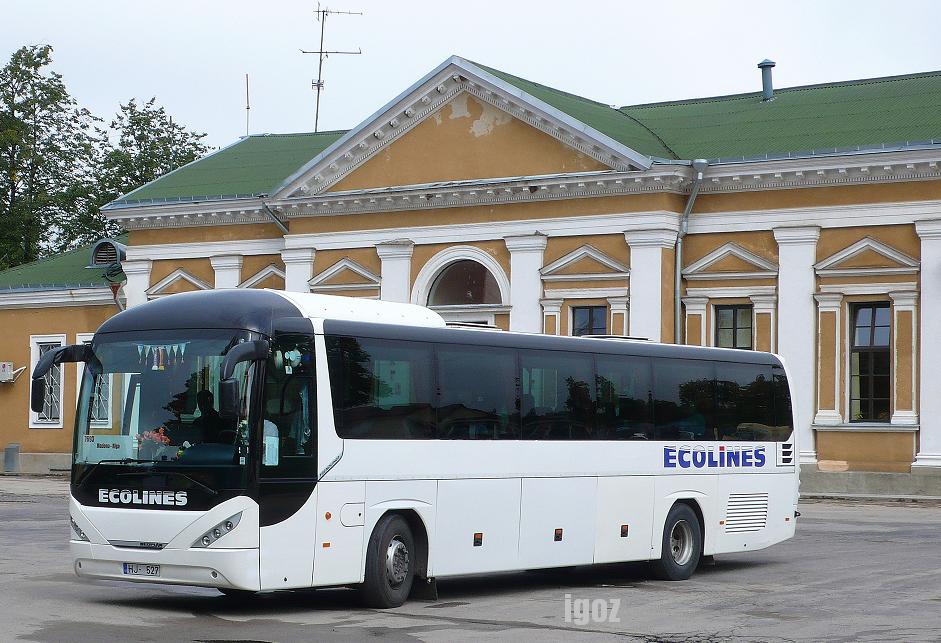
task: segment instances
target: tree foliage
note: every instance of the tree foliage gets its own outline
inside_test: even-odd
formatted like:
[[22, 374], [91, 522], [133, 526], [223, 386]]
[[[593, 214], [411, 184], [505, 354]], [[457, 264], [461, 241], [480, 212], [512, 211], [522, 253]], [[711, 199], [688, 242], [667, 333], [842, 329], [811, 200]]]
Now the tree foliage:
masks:
[[205, 134], [192, 132], [175, 122], [153, 98], [140, 105], [134, 98], [123, 104], [108, 125], [72, 99], [60, 75], [48, 69], [52, 61], [52, 48], [47, 45], [21, 47], [0, 70], [0, 270], [121, 232], [118, 225], [104, 217], [100, 208], [112, 200], [204, 154], [208, 149], [202, 142]]

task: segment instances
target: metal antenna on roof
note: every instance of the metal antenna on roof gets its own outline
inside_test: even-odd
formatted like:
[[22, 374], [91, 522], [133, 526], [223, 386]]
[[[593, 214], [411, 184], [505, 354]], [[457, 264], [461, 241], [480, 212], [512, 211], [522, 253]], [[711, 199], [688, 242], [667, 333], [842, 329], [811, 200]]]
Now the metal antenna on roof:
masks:
[[360, 12], [332, 10], [325, 7], [323, 9], [318, 1], [316, 12], [317, 20], [321, 24], [320, 45], [318, 50], [314, 51], [308, 51], [301, 49], [301, 53], [308, 54], [317, 54], [319, 58], [318, 69], [318, 76], [316, 80], [312, 82], [312, 87], [316, 92], [315, 125], [315, 132], [319, 131], [319, 117], [320, 99], [321, 93], [324, 87], [323, 72], [323, 63], [329, 54], [356, 55], [362, 54], [361, 47], [356, 51], [343, 51], [339, 50], [329, 51], [324, 49], [324, 45], [325, 25], [327, 16], [332, 14], [345, 15], [364, 15]]
[[250, 74], [246, 73], [245, 78], [246, 105], [246, 136], [250, 135], [249, 134], [249, 117], [250, 111], [249, 88], [249, 75]]

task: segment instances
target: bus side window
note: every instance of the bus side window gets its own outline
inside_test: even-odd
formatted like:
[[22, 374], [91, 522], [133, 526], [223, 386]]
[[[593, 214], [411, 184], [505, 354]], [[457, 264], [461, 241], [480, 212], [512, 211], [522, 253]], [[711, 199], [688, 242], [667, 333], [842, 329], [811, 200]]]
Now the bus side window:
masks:
[[714, 411], [714, 362], [666, 358], [653, 360], [654, 396], [654, 417], [657, 440], [718, 440], [713, 419]]
[[328, 351], [334, 397], [334, 411], [338, 435], [342, 438], [363, 439], [429, 439], [434, 437], [436, 417], [432, 382], [434, 357], [431, 343], [348, 337], [328, 337]]
[[595, 434], [594, 418], [595, 394], [593, 366], [591, 355], [553, 351], [521, 350], [520, 354], [522, 435], [524, 439], [551, 440], [580, 440], [593, 439]]
[[512, 349], [456, 345], [438, 345], [437, 350], [438, 413], [437, 437], [443, 439], [519, 439], [519, 404], [516, 387], [516, 351]]
[[773, 411], [774, 417], [775, 439], [779, 441], [787, 440], [793, 431], [793, 420], [790, 394], [787, 377], [783, 368], [779, 366], [773, 366], [772, 373]]
[[597, 367], [596, 380], [598, 402], [596, 418], [599, 438], [611, 440], [644, 440], [653, 438], [650, 358], [631, 356], [609, 356], [597, 355], [596, 360]]
[[718, 439], [723, 440], [754, 441], [767, 441], [775, 439], [773, 433], [771, 369], [769, 365], [716, 362], [716, 415], [715, 424], [718, 430]]

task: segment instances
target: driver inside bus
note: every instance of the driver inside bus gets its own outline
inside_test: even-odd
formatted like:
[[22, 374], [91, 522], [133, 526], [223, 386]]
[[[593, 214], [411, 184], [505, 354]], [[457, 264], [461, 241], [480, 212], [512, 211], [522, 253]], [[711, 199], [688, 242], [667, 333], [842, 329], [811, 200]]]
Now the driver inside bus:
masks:
[[222, 442], [220, 434], [224, 429], [224, 422], [220, 414], [214, 407], [214, 396], [210, 391], [205, 389], [197, 392], [197, 406], [200, 412], [200, 416], [193, 421], [193, 428], [198, 429], [201, 434], [203, 442]]

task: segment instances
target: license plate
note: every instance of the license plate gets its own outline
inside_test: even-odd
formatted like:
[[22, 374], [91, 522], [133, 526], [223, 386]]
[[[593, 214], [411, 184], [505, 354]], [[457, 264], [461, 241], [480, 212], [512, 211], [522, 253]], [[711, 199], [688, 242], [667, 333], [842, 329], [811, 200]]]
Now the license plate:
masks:
[[160, 565], [141, 564], [133, 563], [123, 563], [123, 574], [126, 575], [160, 577]]

